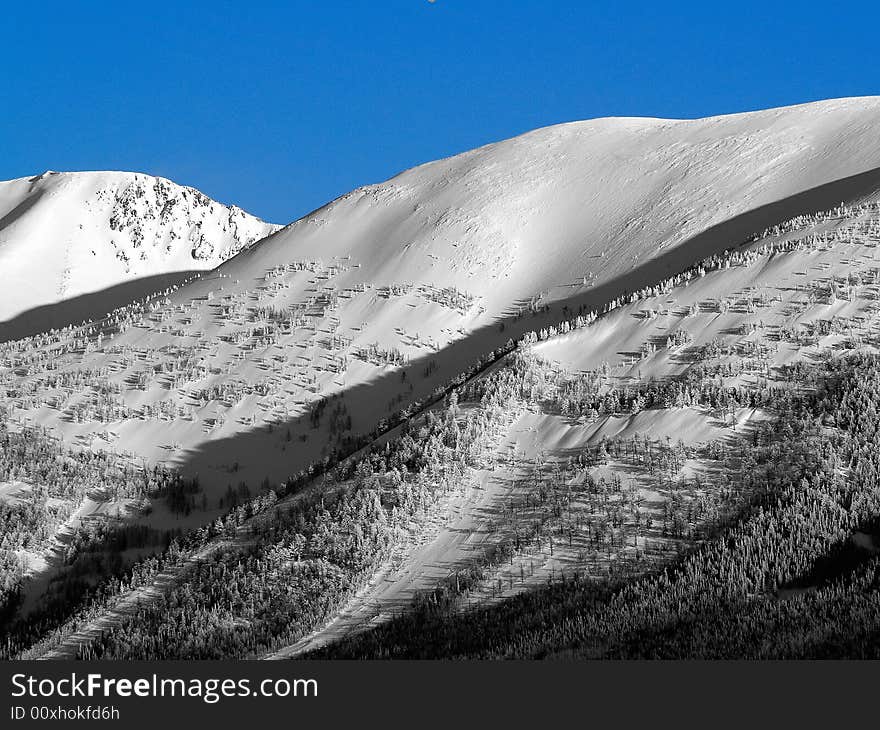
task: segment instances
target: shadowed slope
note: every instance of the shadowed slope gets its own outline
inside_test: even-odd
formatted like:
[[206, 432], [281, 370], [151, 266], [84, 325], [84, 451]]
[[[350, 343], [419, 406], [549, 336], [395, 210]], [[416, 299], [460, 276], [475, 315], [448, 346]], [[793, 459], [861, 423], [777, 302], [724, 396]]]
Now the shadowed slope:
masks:
[[194, 270], [160, 274], [141, 278], [119, 284], [100, 291], [79, 295], [63, 301], [34, 308], [24, 312], [6, 321], [0, 322], [0, 342], [29, 337], [49, 330], [101, 319], [109, 312], [143, 297], [168, 288], [180, 286], [201, 272]]

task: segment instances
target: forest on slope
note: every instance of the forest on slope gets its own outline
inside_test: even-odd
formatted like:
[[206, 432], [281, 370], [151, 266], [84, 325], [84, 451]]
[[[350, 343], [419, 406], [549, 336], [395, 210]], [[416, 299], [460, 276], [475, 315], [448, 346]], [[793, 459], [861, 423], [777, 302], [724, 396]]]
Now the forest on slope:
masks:
[[819, 365], [798, 368], [798, 381], [814, 387], [802, 393], [781, 392], [770, 403], [779, 414], [773, 429], [756, 435], [747, 452], [748, 468], [741, 469], [739, 489], [747, 495], [728, 524], [676, 562], [634, 580], [629, 576], [579, 574], [500, 604], [466, 613], [452, 610], [447, 596], [439, 592], [413, 605], [411, 612], [312, 655], [321, 658], [535, 658], [544, 657], [617, 658], [880, 658], [880, 489], [878, 485], [880, 358], [865, 355], [831, 359]]

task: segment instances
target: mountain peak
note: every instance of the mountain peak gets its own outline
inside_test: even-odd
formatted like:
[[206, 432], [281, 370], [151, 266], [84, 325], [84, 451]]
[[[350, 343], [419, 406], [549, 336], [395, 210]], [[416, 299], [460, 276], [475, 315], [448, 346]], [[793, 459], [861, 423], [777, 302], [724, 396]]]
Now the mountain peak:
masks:
[[167, 179], [138, 172], [106, 171], [58, 172], [48, 170], [40, 175], [0, 182], [0, 267], [4, 275], [4, 293], [0, 303], [0, 322], [34, 308], [94, 292], [137, 279], [176, 272], [210, 269], [279, 228], [249, 215], [240, 208], [216, 202], [194, 188], [182, 186]]

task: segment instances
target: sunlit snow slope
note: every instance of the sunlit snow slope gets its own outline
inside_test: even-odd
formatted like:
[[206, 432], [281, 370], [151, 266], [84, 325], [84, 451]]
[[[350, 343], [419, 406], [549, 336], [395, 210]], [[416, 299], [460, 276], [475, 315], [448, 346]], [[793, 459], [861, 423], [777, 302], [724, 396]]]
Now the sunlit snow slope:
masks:
[[742, 213], [816, 187], [880, 166], [880, 98], [858, 98], [691, 121], [621, 118], [599, 119], [550, 127], [409, 170], [382, 184], [360, 188], [291, 226], [247, 256], [229, 264], [225, 270], [236, 275], [288, 261], [294, 249], [299, 257], [351, 256], [362, 264], [355, 278], [382, 284], [398, 281], [429, 282], [435, 286], [454, 286], [480, 298], [489, 319], [510, 308], [511, 303], [543, 293], [542, 301], [562, 298], [620, 275], [712, 227]]
[[0, 182], [0, 323], [37, 307], [109, 288], [131, 280], [173, 272], [210, 269], [279, 227], [259, 220], [234, 206], [229, 207], [211, 200], [195, 189], [182, 187], [166, 179], [136, 173], [116, 172], [47, 172], [39, 176]]

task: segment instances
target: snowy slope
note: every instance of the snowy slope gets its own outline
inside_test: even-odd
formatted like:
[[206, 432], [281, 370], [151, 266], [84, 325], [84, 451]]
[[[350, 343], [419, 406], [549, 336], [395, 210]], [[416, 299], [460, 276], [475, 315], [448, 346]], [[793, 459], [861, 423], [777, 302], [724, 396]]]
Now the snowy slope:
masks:
[[[343, 438], [368, 431], [413, 400], [424, 397], [509, 338], [556, 323], [583, 305], [596, 309], [625, 292], [658, 282], [702, 259], [802, 213], [831, 209], [841, 201], [880, 200], [880, 97], [833, 101], [702, 120], [606, 119], [550, 127], [405, 172], [385, 183], [361, 188], [258, 242], [202, 277], [87, 328], [0, 346], [0, 406], [9, 406], [10, 424], [44, 424], [74, 447], [109, 449], [151, 462], [167, 462], [200, 479], [210, 508], [188, 515], [186, 525], [212, 520], [226, 485], [276, 483], [345, 444]], [[814, 320], [842, 314], [849, 339], [876, 329], [873, 288], [855, 299], [829, 300], [833, 285], [848, 290], [850, 272], [877, 288], [877, 206], [856, 213], [864, 227], [807, 245], [789, 258], [766, 252], [745, 264], [658, 293], [653, 301], [619, 307], [586, 330], [539, 344], [536, 351], [564, 368], [597, 370], [623, 387], [648, 378], [681, 374], [698, 347], [733, 365], [747, 358], [775, 365], [816, 355]], [[761, 421], [761, 413], [710, 414], [668, 409], [573, 423], [557, 414], [526, 413], [502, 436], [497, 453], [522, 452], [526, 460], [543, 451], [578, 448], [604, 437], [677, 436], [695, 444], [724, 436], [727, 428]], [[437, 572], [478, 552], [488, 509], [508, 500], [503, 469], [451, 503], [449, 523], [421, 552], [411, 552], [392, 586], [380, 589], [391, 606], [435, 580]], [[851, 212], [802, 221], [810, 236], [853, 223]], [[535, 556], [535, 580], [558, 568], [559, 556]], [[812, 339], [805, 345], [787, 333], [802, 324]], [[821, 347], [843, 345], [839, 332]], [[672, 342], [678, 332], [688, 334], [684, 346]], [[158, 510], [146, 518], [159, 525]]]
[[[221, 491], [230, 480], [281, 479], [335, 447], [325, 418], [316, 434], [307, 414], [319, 399], [341, 393], [355, 434], [367, 431], [415, 398], [422, 398], [508, 338], [559, 320], [564, 307], [599, 306], [623, 292], [650, 283], [808, 208], [817, 211], [880, 188], [880, 177], [868, 173], [849, 185], [833, 182], [880, 168], [880, 98], [859, 98], [693, 121], [603, 119], [551, 127], [410, 170], [383, 184], [358, 189], [261, 241], [205, 276], [152, 302], [146, 315], [134, 314], [119, 333], [114, 321], [90, 350], [56, 360], [63, 369], [101, 371], [122, 390], [113, 412], [99, 420], [94, 414], [109, 405], [88, 391], [48, 391], [57, 407], [27, 407], [27, 417], [87, 442], [100, 435], [99, 444], [174, 463]], [[36, 369], [22, 378], [40, 379]]]
[[[772, 390], [803, 386], [804, 379], [779, 367], [796, 362], [817, 363], [827, 356], [880, 347], [880, 194], [853, 205], [795, 219], [704, 263], [598, 318], [592, 324], [527, 348], [545, 361], [533, 370], [556, 385], [537, 388], [524, 404], [514, 398], [499, 409], [507, 413], [478, 462], [409, 527], [391, 555], [351, 599], [337, 607], [330, 622], [318, 624], [300, 640], [270, 655], [277, 658], [294, 656], [382, 622], [408, 608], [414, 598], [470, 566], [482, 564], [481, 577], [456, 598], [460, 607], [486, 604], [573, 574], [602, 575], [613, 563], [632, 575], [675, 557], [694, 537], [681, 525], [704, 525], [738, 504], [741, 495], [728, 487], [742, 472], [741, 438], [750, 445], [766, 438], [775, 413], [760, 402]], [[132, 591], [49, 656], [71, 656], [79, 643], [113, 625], [133, 601], [155, 600], [171, 581], [186, 582], [181, 576], [161, 575], [146, 591]], [[641, 408], [589, 407], [595, 396], [650, 391], [688, 372], [690, 388], [684, 400], [659, 398]], [[753, 393], [759, 401], [745, 405], [696, 403], [691, 397], [715, 387]], [[497, 546], [516, 540], [518, 546], [513, 556], [493, 561]], [[588, 456], [605, 443], [607, 456], [594, 462]], [[465, 387], [459, 407], [474, 409]], [[539, 524], [541, 539], [526, 536]], [[311, 487], [329, 489], [320, 478]], [[579, 380], [581, 388], [559, 387]], [[228, 548], [225, 537], [213, 546]]]
[[590, 286], [627, 272], [636, 263], [643, 262], [736, 215], [809, 189], [880, 166], [880, 97], [829, 101], [761, 112], [686, 121], [623, 118], [599, 119], [550, 127], [409, 170], [387, 182], [359, 189], [291, 226], [242, 262], [230, 262], [229, 273], [284, 262], [293, 248], [302, 256], [352, 256], [363, 264], [358, 276], [379, 283], [394, 281], [425, 281], [437, 286], [453, 286], [483, 298], [490, 316], [522, 298], [544, 293], [543, 301], [567, 297], [586, 276]]
[[[742, 469], [738, 455], [732, 456], [733, 470], [720, 460], [724, 453], [736, 454], [740, 438], [752, 445], [771, 428], [776, 412], [760, 403], [769, 388], [802, 388], [805, 378], [786, 372], [785, 365], [821, 363], [825, 357], [880, 350], [880, 193], [814, 216], [801, 216], [691, 270], [686, 277], [668, 281], [603, 315], [593, 323], [525, 348], [543, 362], [535, 371], [551, 374], [553, 385], [519, 411], [515, 402], [508, 406], [514, 418], [498, 432], [485, 468], [476, 469], [438, 504], [434, 516], [330, 622], [273, 656], [290, 658], [386, 620], [461, 566], [488, 562], [494, 548], [537, 520], [533, 515], [512, 524], [499, 517], [548, 500], [563, 478], [562, 494], [583, 491], [583, 474], [572, 468], [572, 460], [606, 444], [610, 457], [586, 469], [595, 484], [605, 485], [617, 498], [635, 494], [635, 510], [622, 519], [631, 536], [599, 559], [589, 525], [598, 512], [588, 498], [574, 498], [558, 516], [554, 533], [551, 516], [543, 524], [544, 535], [555, 534], [557, 542], [520, 546], [515, 556], [484, 570], [480, 581], [459, 598], [461, 607], [494, 601], [580, 571], [595, 576], [603, 561], [620, 563], [643, 549], [656, 561], [675, 555], [674, 532], [662, 527], [676, 502], [698, 504]], [[716, 387], [754, 394], [756, 403], [707, 406], [687, 398], [663, 397], [633, 408], [614, 408], [612, 394], [649, 393], [670, 382], [690, 383], [691, 394]], [[635, 457], [635, 445], [649, 444], [655, 458]], [[680, 456], [668, 460], [673, 447]]]
[[193, 188], [185, 188], [163, 178], [127, 172], [47, 172], [39, 176], [0, 182], [0, 322], [33, 308], [111, 287], [134, 279], [172, 272], [210, 269], [279, 227], [261, 221], [234, 206], [228, 207], [211, 200]]

